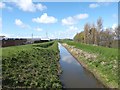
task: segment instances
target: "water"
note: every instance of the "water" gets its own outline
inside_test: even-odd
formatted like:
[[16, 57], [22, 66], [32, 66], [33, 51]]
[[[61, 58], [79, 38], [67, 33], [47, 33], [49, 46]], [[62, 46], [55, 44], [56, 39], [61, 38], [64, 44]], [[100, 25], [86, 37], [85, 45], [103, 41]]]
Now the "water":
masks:
[[94, 74], [92, 74], [82, 67], [78, 61], [65, 49], [67, 48], [64, 48], [59, 42], [60, 57], [60, 65], [63, 72], [62, 73], [60, 77], [60, 79], [62, 83], [65, 88], [103, 88], [104, 86], [99, 82], [98, 81], [93, 75]]

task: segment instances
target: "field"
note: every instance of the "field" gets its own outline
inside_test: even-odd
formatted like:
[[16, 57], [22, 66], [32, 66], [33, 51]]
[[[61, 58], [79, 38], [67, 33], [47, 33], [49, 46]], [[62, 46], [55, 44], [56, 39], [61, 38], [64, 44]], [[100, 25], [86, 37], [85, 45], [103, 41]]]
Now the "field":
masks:
[[77, 48], [87, 52], [90, 53], [97, 55], [97, 56], [96, 60], [88, 60], [84, 58], [79, 58], [79, 61], [81, 61], [85, 63], [91, 71], [95, 71], [103, 83], [107, 85], [105, 86], [116, 88], [118, 87], [118, 79], [119, 81], [118, 74], [118, 49], [110, 48], [103, 47], [101, 46], [97, 46], [89, 45], [81, 43], [76, 43], [78, 42], [63, 40], [65, 41], [61, 41], [68, 44], [72, 46], [75, 46]]
[[4, 89], [7, 88], [47, 88], [45, 89], [52, 88], [56, 88], [61, 89], [62, 87], [61, 83], [59, 79], [60, 68], [59, 65], [59, 52], [57, 42], [46, 42], [46, 43], [39, 44], [41, 43], [36, 44], [32, 44], [19, 46], [14, 46], [10, 47], [2, 48], [2, 84]]

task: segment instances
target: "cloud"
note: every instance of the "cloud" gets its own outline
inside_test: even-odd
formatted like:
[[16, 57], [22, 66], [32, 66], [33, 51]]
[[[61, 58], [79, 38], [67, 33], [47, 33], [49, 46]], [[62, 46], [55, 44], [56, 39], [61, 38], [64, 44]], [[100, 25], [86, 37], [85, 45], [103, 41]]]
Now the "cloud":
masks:
[[88, 18], [88, 14], [79, 14], [73, 17], [77, 18], [75, 19], [79, 19], [79, 20]]
[[0, 9], [6, 8], [4, 7], [6, 6], [5, 3], [1, 2], [0, 2]]
[[39, 3], [40, 4], [38, 4], [34, 7], [37, 7], [35, 8], [41, 11], [44, 11], [42, 10], [47, 9], [47, 7]]
[[74, 26], [70, 26], [66, 31], [68, 32], [72, 32], [73, 33], [78, 31], [79, 29], [78, 28]]
[[13, 8], [8, 6], [6, 6], [6, 4], [2, 2], [0, 2], [0, 9], [7, 9], [11, 11]]
[[37, 31], [43, 31], [43, 29], [38, 27], [34, 29]]
[[48, 8], [46, 6], [39, 3], [37, 4], [35, 4], [31, 1], [33, 0], [18, 0], [13, 2], [17, 5], [16, 6], [20, 7], [18, 8], [24, 11], [33, 12], [35, 12], [37, 10], [42, 11]]
[[100, 6], [99, 4], [90, 4], [89, 7], [92, 8], [96, 8]]
[[9, 37], [15, 36], [14, 35], [14, 34], [2, 33], [4, 32], [1, 33], [0, 31], [0, 36], [4, 36], [8, 38]]
[[73, 17], [69, 17], [62, 19], [62, 24], [65, 25], [72, 25], [76, 23], [76, 22]]
[[80, 29], [78, 27], [74, 26], [68, 26], [65, 30], [61, 31], [59, 30], [57, 31], [56, 29], [56, 32], [49, 34], [49, 38], [56, 39], [56, 38], [63, 39], [68, 38], [72, 39], [75, 35], [76, 33], [80, 32]]
[[81, 30], [77, 27], [73, 26], [69, 26], [67, 30], [66, 28], [65, 34], [66, 32], [67, 38], [71, 38], [72, 39], [75, 35], [75, 34], [79, 32]]
[[115, 23], [112, 25], [112, 29], [115, 29], [118, 25]]
[[0, 32], [0, 36], [1, 36], [10, 37], [8, 36], [10, 35], [6, 34]]
[[20, 19], [15, 19], [15, 24], [20, 27], [23, 28], [30, 28], [29, 25], [24, 24]]
[[23, 26], [23, 22], [19, 19], [16, 19], [15, 22], [16, 25], [19, 26]]
[[62, 24], [65, 25], [72, 25], [76, 24], [79, 20], [85, 19], [89, 17], [89, 15], [85, 13], [86, 14], [80, 14], [73, 16], [68, 17], [61, 20]]
[[57, 19], [56, 18], [52, 16], [48, 16], [47, 13], [45, 13], [39, 17], [35, 18], [32, 19], [33, 22], [40, 23], [48, 24], [51, 23], [56, 23], [57, 21]]

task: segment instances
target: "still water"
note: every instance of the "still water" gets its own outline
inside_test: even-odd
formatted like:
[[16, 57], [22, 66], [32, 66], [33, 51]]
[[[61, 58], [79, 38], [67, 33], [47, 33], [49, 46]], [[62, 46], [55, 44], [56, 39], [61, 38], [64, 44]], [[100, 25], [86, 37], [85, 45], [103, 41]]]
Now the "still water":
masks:
[[68, 52], [66, 48], [64, 48], [59, 42], [60, 57], [60, 65], [63, 72], [62, 73], [60, 77], [60, 79], [63, 85], [63, 87], [68, 88], [103, 88], [104, 86], [99, 82], [98, 81], [92, 74], [82, 67], [78, 61]]

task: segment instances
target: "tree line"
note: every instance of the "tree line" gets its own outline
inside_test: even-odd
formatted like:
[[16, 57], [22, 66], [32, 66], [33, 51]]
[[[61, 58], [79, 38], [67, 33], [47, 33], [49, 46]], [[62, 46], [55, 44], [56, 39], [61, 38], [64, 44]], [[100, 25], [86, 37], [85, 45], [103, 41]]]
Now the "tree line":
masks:
[[92, 44], [101, 46], [112, 47], [118, 47], [117, 43], [119, 39], [120, 41], [120, 30], [119, 32], [120, 26], [115, 27], [114, 29], [112, 28], [108, 28], [104, 29], [103, 26], [103, 21], [101, 17], [99, 17], [96, 23], [96, 26], [93, 22], [92, 24], [90, 23], [86, 23], [84, 26], [84, 31], [81, 32], [76, 34], [74, 38], [74, 41], [88, 44]]

